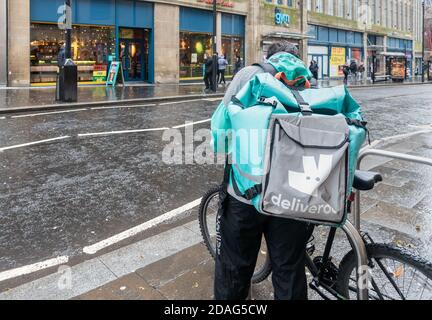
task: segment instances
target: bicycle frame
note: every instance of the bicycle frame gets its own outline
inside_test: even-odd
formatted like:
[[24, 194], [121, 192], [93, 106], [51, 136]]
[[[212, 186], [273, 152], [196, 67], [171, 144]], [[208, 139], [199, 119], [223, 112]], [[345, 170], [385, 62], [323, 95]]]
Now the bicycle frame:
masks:
[[[342, 228], [346, 235], [352, 247], [356, 254], [358, 267], [357, 266], [358, 277], [357, 284], [360, 289], [357, 293], [358, 295], [358, 300], [368, 300], [368, 285], [369, 281], [368, 276], [368, 259], [365, 244], [360, 234], [350, 222], [346, 221], [345, 225]], [[319, 270], [308, 254], [306, 256], [306, 266], [310, 271], [314, 279], [311, 285], [314, 290], [324, 298], [329, 298], [319, 289], [322, 287], [338, 299], [344, 299], [340, 294], [322, 281], [323, 270], [330, 261], [330, 255], [337, 227], [331, 227], [322, 258], [322, 265]]]

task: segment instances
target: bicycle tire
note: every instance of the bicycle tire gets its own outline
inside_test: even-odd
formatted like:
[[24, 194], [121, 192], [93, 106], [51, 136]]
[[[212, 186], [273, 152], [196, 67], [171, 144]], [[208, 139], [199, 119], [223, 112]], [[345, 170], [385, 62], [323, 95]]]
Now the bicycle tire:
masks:
[[[386, 244], [380, 244], [374, 243], [372, 244], [366, 244], [366, 248], [369, 259], [380, 259], [390, 258], [410, 266], [424, 275], [428, 279], [432, 281], [432, 263], [420, 257], [405, 249]], [[357, 261], [356, 256], [353, 250], [345, 255], [340, 264], [337, 283], [337, 290], [340, 294], [348, 299], [350, 290], [349, 284], [350, 278], [354, 270], [357, 266]]]
[[[205, 245], [211, 256], [215, 259], [216, 255], [216, 251], [211, 242], [211, 238], [208, 227], [207, 218], [207, 212], [208, 206], [212, 198], [218, 195], [221, 190], [222, 186], [214, 186], [208, 190], [202, 198], [198, 212], [198, 218], [200, 230]], [[266, 255], [266, 258], [261, 268], [255, 270], [255, 271], [251, 280], [254, 285], [263, 281], [269, 276], [272, 271], [271, 266], [269, 255]]]

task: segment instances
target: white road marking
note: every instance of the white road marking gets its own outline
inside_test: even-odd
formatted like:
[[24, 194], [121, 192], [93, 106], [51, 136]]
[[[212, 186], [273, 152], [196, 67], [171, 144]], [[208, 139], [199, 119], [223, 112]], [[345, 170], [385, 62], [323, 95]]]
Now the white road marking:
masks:
[[6, 117], [0, 117], [1, 120], [6, 119]]
[[50, 139], [36, 141], [22, 144], [5, 147], [0, 148], [0, 151], [3, 151], [23, 147], [41, 144], [48, 142], [54, 141], [67, 139], [71, 137], [69, 136], [63, 136], [59, 137]]
[[224, 98], [206, 98], [202, 100], [205, 101], [214, 102], [216, 101], [220, 101]]
[[0, 282], [9, 279], [15, 278], [24, 275], [39, 271], [45, 269], [62, 264], [66, 264], [69, 260], [69, 256], [59, 256], [59, 257], [47, 260], [29, 265], [9, 270], [0, 272]]
[[85, 111], [88, 109], [76, 109], [72, 110], [66, 110], [60, 111], [48, 112], [29, 114], [13, 116], [10, 118], [17, 118], [32, 117], [44, 115], [58, 114], [65, 113], [69, 113], [76, 112]]
[[211, 119], [207, 119], [205, 120], [193, 122], [188, 122], [182, 125], [174, 126], [173, 129], [175, 129], [191, 126], [197, 124], [199, 124], [209, 122], [211, 121]]
[[162, 103], [158, 104], [161, 106], [166, 105], [178, 104], [182, 103], [193, 102], [201, 101], [204, 99], [194, 99], [190, 100], [176, 101], [170, 102]]
[[143, 105], [133, 105], [115, 106], [111, 106], [99, 107], [95, 107], [89, 108], [92, 110], [101, 110], [108, 109], [125, 108], [132, 108], [145, 107], [156, 106], [156, 104], [145, 104]]
[[88, 133], [82, 134], [78, 134], [78, 137], [99, 136], [110, 135], [120, 134], [135, 133], [143, 132], [160, 131], [167, 130], [170, 128], [164, 127], [160, 128], [144, 129], [129, 130], [117, 131], [106, 132]]
[[144, 223], [122, 232], [107, 239], [101, 241], [97, 243], [83, 248], [83, 252], [87, 254], [94, 254], [103, 249], [126, 239], [134, 236], [144, 231], [156, 226], [173, 218], [181, 214], [198, 206], [201, 202], [201, 198], [193, 201], [181, 207], [175, 209], [153, 219]]

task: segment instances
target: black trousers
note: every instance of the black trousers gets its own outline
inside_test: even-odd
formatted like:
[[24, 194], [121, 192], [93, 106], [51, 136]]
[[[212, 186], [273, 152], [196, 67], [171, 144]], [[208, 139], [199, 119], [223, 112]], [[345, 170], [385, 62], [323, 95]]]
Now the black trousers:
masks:
[[307, 285], [305, 271], [305, 264], [306, 244], [314, 228], [305, 223], [281, 218], [269, 217], [259, 214], [253, 206], [245, 204], [228, 195], [223, 205], [224, 209], [217, 224], [218, 236], [214, 290], [215, 300], [243, 300], [247, 298], [260, 247], [263, 233], [266, 240], [273, 270], [272, 281], [276, 300], [307, 300]]
[[206, 73], [204, 76], [204, 81], [206, 89], [212, 89], [213, 87], [213, 73], [209, 72], [211, 73]]
[[218, 83], [222, 83], [222, 81], [225, 85], [226, 84], [225, 75], [225, 70], [218, 70]]

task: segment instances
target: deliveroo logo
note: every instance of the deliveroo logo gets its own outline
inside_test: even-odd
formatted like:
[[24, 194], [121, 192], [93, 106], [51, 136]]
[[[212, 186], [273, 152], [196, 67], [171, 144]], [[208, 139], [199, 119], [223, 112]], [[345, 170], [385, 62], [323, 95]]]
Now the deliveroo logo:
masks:
[[299, 191], [306, 194], [313, 196], [318, 196], [317, 192], [319, 187], [325, 179], [329, 176], [332, 169], [332, 165], [333, 155], [320, 155], [318, 166], [313, 156], [303, 156], [303, 162], [304, 172], [299, 172], [289, 171], [288, 175], [290, 187]]

